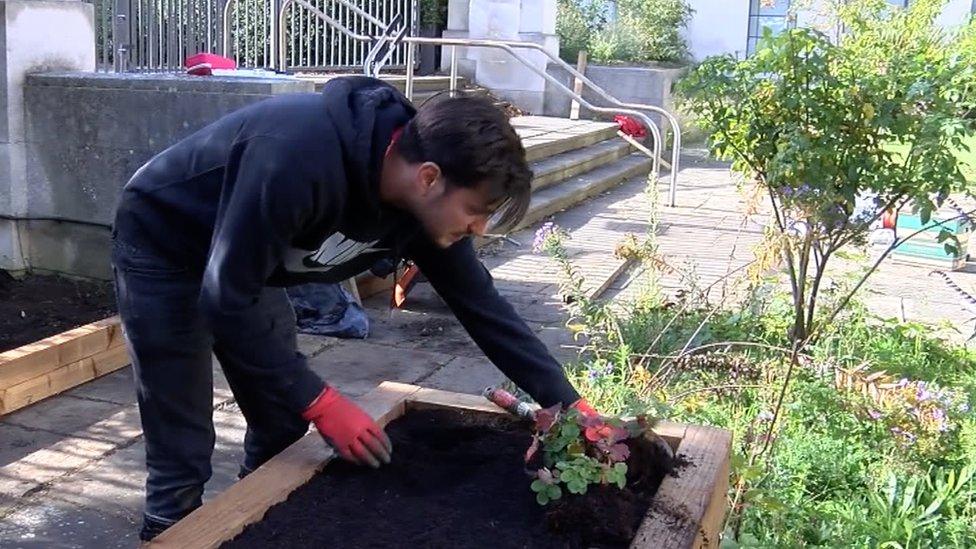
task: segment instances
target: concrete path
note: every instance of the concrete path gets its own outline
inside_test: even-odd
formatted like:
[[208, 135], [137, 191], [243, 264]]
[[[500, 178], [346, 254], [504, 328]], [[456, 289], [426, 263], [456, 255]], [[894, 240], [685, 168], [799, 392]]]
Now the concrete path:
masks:
[[[144, 478], [143, 447], [130, 370], [125, 369], [0, 419], [0, 547], [133, 547], [136, 543]], [[363, 342], [301, 335], [299, 345], [316, 371], [349, 395], [361, 395], [383, 380], [396, 380], [449, 390], [474, 392], [503, 380], [428, 286], [420, 283], [411, 294], [407, 310], [389, 312], [387, 295], [376, 296], [366, 303], [372, 323], [372, 336]], [[752, 248], [761, 238], [761, 227], [754, 221], [743, 222], [743, 202], [730, 179], [726, 165], [708, 160], [693, 150], [684, 156], [677, 208], [660, 208], [659, 247], [670, 264], [694, 266], [701, 286], [707, 286], [752, 260]], [[521, 246], [503, 242], [484, 249], [483, 256], [499, 287], [559, 360], [570, 361], [575, 357], [558, 294], [559, 270], [552, 260], [531, 252], [534, 227], [512, 236]], [[612, 252], [627, 233], [645, 234], [649, 210], [644, 181], [638, 178], [554, 218], [571, 236], [566, 245], [591, 288], [600, 284], [622, 264]], [[889, 315], [894, 303], [908, 318], [951, 322], [965, 329], [966, 310], [951, 291], [924, 268], [886, 264], [866, 295], [872, 308]], [[214, 420], [217, 430], [213, 478], [207, 486], [208, 500], [232, 483], [238, 468], [245, 423], [215, 363]], [[609, 294], [626, 300], [637, 295], [640, 276], [626, 271], [609, 290]], [[972, 272], [952, 275], [962, 287], [973, 290]], [[679, 288], [682, 282], [671, 276], [662, 281], [666, 289]]]

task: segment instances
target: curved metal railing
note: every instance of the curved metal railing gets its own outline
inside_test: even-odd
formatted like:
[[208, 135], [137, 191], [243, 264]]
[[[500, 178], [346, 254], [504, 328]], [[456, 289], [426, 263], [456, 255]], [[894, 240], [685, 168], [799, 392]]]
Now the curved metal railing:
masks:
[[[478, 39], [434, 38], [411, 36], [405, 36], [388, 25], [346, 0], [336, 0], [384, 30], [383, 35], [379, 38], [354, 32], [331, 17], [306, 0], [283, 0], [278, 15], [278, 26], [275, 30], [278, 48], [274, 55], [279, 70], [287, 69], [285, 59], [287, 28], [286, 10], [294, 4], [299, 5], [348, 38], [372, 45], [368, 62], [364, 66], [364, 70], [375, 77], [386, 59], [374, 59], [382, 50], [383, 42], [388, 43], [387, 55], [398, 41], [407, 44], [407, 70], [406, 95], [412, 100], [412, 83], [414, 48], [419, 44], [451, 46], [451, 90], [456, 91], [457, 71], [457, 46], [474, 47], [504, 50], [523, 65], [550, 83], [559, 91], [593, 112], [609, 114], [624, 114], [638, 117], [653, 137], [652, 160], [652, 176], [654, 181], [658, 181], [664, 140], [660, 128], [646, 112], [662, 115], [669, 123], [673, 136], [669, 180], [669, 206], [675, 206], [677, 178], [680, 160], [681, 130], [676, 117], [667, 110], [655, 105], [621, 102], [569, 64], [536, 43]], [[598, 107], [582, 97], [550, 74], [543, 68], [539, 68], [516, 50], [535, 50], [541, 53], [603, 99], [616, 107]], [[229, 47], [228, 40], [229, 33], [225, 29], [224, 38], [225, 53]], [[229, 12], [231, 0], [224, 9]], [[224, 17], [225, 25], [229, 18]]]

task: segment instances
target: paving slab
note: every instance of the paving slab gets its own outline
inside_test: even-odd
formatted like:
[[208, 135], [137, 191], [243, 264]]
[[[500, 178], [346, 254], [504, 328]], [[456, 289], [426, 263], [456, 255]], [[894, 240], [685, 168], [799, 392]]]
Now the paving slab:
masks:
[[343, 340], [328, 350], [309, 360], [309, 365], [328, 383], [335, 386], [346, 395], [353, 396], [363, 395], [383, 381], [397, 381], [407, 383], [414, 383], [435, 371], [439, 367], [448, 363], [453, 357], [445, 354], [411, 349], [405, 349], [370, 343], [363, 341]]
[[62, 435], [68, 436], [85, 429], [106, 418], [110, 417], [131, 405], [104, 401], [79, 398], [64, 394], [61, 398], [49, 398], [12, 413], [4, 416], [3, 422], [10, 424], [37, 430], [42, 430]]
[[135, 390], [132, 366], [128, 366], [79, 386], [65, 393], [71, 396], [120, 404], [131, 404], [136, 402]]
[[452, 315], [399, 309], [393, 311], [387, 310], [367, 309], [370, 320], [370, 336], [365, 340], [370, 343], [410, 349], [417, 349], [459, 356], [484, 356], [481, 351], [472, 340], [458, 320]]
[[[122, 369], [72, 389], [64, 393], [65, 396], [122, 404], [135, 404], [137, 400], [132, 367], [128, 366]], [[215, 356], [212, 361], [215, 406], [233, 398], [229, 385]]]
[[562, 326], [543, 326], [536, 331], [536, 335], [547, 347], [550, 353], [561, 363], [566, 364], [577, 361], [579, 353], [578, 348], [581, 343], [573, 338], [573, 334], [566, 328]]
[[51, 549], [132, 548], [138, 546], [138, 530], [140, 522], [130, 516], [107, 513], [97, 507], [87, 505], [81, 506], [50, 498], [42, 500], [35, 500], [0, 519], [0, 547], [7, 549]]
[[508, 379], [486, 358], [457, 357], [419, 384], [423, 386], [442, 390], [473, 394], [480, 394], [485, 387], [501, 385]]
[[[141, 440], [115, 452], [105, 458], [50, 486], [42, 493], [36, 495], [41, 499], [52, 498], [84, 506], [94, 506], [106, 512], [129, 517], [134, 521], [139, 521], [142, 512], [146, 474], [145, 463], [145, 443]], [[217, 436], [212, 462], [213, 476], [206, 486], [205, 500], [211, 499], [236, 481], [243, 455], [243, 441], [247, 423], [239, 412], [216, 410], [214, 414], [214, 423]]]
[[27, 494], [36, 491], [45, 485], [72, 474], [83, 467], [115, 450], [118, 446], [107, 441], [72, 437], [68, 437], [60, 440], [42, 449], [36, 451], [16, 461], [0, 467], [0, 493], [15, 501]]
[[299, 351], [306, 356], [314, 356], [337, 343], [339, 339], [333, 337], [311, 334], [299, 333], [297, 336], [297, 346]]
[[35, 430], [0, 422], [0, 467], [16, 461], [38, 450], [51, 445], [61, 439], [60, 435], [48, 432]]

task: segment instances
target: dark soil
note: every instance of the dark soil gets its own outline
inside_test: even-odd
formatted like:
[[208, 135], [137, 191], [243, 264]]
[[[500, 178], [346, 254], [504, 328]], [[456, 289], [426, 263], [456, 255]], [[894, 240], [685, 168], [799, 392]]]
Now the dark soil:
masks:
[[591, 488], [585, 496], [568, 496], [545, 508], [538, 506], [522, 459], [530, 441], [530, 426], [502, 416], [447, 410], [416, 410], [391, 423], [386, 430], [394, 444], [393, 462], [376, 471], [336, 461], [283, 502], [271, 508], [263, 520], [250, 526], [223, 548], [310, 547], [437, 547], [548, 548], [627, 547], [646, 512], [664, 473], [645, 478], [627, 490]]
[[79, 281], [56, 276], [32, 275], [18, 281], [4, 271], [0, 271], [0, 352], [19, 347], [82, 325], [112, 316], [116, 310], [114, 290], [110, 282]]

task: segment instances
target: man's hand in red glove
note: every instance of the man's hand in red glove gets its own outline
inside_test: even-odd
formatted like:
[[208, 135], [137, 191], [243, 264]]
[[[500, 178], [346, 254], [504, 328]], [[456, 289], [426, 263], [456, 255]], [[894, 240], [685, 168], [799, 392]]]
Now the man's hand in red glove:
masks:
[[599, 417], [600, 414], [594, 409], [590, 406], [586, 400], [581, 398], [571, 405], [570, 407], [575, 409], [579, 411], [582, 415], [587, 416], [594, 416]]
[[331, 387], [326, 387], [321, 393], [302, 414], [303, 418], [314, 423], [320, 434], [344, 459], [362, 465], [378, 468], [381, 463], [390, 463], [392, 448], [391, 442], [381, 427], [358, 406]]

